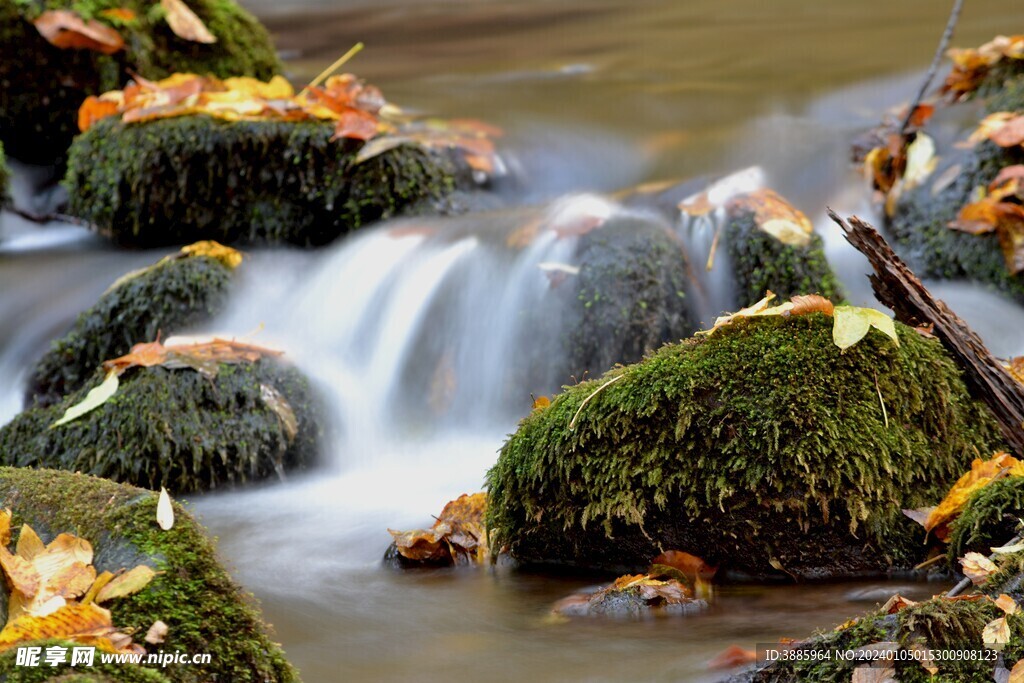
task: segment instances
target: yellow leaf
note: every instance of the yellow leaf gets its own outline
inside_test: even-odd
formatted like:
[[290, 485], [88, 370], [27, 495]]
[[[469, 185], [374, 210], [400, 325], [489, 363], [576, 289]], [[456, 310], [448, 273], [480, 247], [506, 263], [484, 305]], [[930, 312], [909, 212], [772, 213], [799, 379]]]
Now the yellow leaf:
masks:
[[224, 79], [224, 85], [231, 91], [244, 93], [248, 95], [265, 99], [288, 99], [294, 97], [295, 93], [293, 87], [283, 76], [275, 75], [268, 83], [249, 77], [237, 77]]
[[59, 420], [53, 423], [49, 428], [54, 428], [67, 423], [101, 406], [115, 394], [119, 385], [117, 373], [109, 371], [102, 383], [90, 390], [82, 401], [68, 408]]
[[34, 597], [39, 590], [41, 579], [38, 572], [33, 564], [21, 557], [11, 554], [5, 546], [0, 546], [0, 563], [7, 578], [13, 592], [19, 593], [28, 598]]
[[186, 40], [206, 44], [211, 44], [217, 42], [217, 38], [211, 33], [199, 17], [181, 0], [159, 0], [166, 13], [166, 20], [172, 31], [178, 36]]
[[1009, 641], [1010, 637], [1010, 630], [1005, 616], [993, 620], [986, 625], [983, 630], [983, 642], [986, 648], [996, 650], [1002, 650]]
[[1008, 683], [1024, 683], [1024, 659], [1020, 659], [1013, 667], [1010, 671]]
[[971, 580], [974, 585], [981, 585], [987, 580], [989, 576], [998, 570], [997, 566], [990, 560], [986, 557], [976, 552], [967, 552], [965, 556], [959, 559], [964, 575]]
[[860, 341], [872, 327], [882, 332], [891, 338], [898, 347], [899, 343], [893, 320], [883, 313], [874, 309], [849, 306], [834, 306], [833, 341], [839, 348], [845, 350]]
[[11, 533], [10, 529], [11, 525], [12, 514], [9, 509], [0, 510], [0, 545], [6, 546], [10, 543]]
[[73, 640], [80, 635], [92, 635], [114, 630], [109, 611], [94, 605], [73, 604], [64, 606], [46, 616], [24, 615], [7, 624], [0, 633], [0, 651], [6, 650], [20, 643], [37, 640], [50, 639], [62, 639]]
[[754, 221], [758, 228], [786, 245], [804, 247], [810, 243], [813, 232], [813, 226], [808, 218], [780, 195], [769, 189], [760, 189], [735, 197], [727, 202], [726, 207], [731, 214], [740, 211], [751, 211], [754, 215]]
[[165, 530], [170, 530], [174, 524], [174, 512], [170, 497], [166, 489], [162, 486], [159, 496], [156, 514], [157, 522], [161, 529]]
[[114, 578], [114, 574], [109, 571], [104, 571], [96, 578], [94, 582], [80, 602], [86, 604], [94, 602], [99, 591]]
[[972, 463], [971, 470], [963, 475], [951, 488], [944, 500], [932, 510], [923, 524], [925, 530], [929, 532], [953, 520], [963, 509], [971, 496], [1006, 471], [1006, 473], [1012, 474], [1020, 470], [1021, 463], [1014, 457], [1001, 451], [987, 461], [976, 458]]
[[180, 255], [191, 256], [204, 256], [217, 260], [229, 269], [233, 269], [242, 263], [243, 259], [241, 252], [212, 240], [204, 240], [182, 247], [180, 251]]
[[938, 159], [935, 154], [935, 143], [926, 133], [918, 132], [914, 140], [907, 148], [906, 166], [903, 176], [903, 183], [904, 189], [910, 189], [920, 184], [934, 171]]
[[15, 551], [17, 555], [27, 560], [33, 560], [36, 556], [45, 551], [46, 546], [32, 528], [26, 524], [22, 526], [16, 546]]
[[95, 598], [95, 603], [102, 603], [112, 599], [123, 597], [136, 593], [144, 588], [157, 573], [146, 565], [138, 565], [132, 569], [112, 579], [101, 588]]

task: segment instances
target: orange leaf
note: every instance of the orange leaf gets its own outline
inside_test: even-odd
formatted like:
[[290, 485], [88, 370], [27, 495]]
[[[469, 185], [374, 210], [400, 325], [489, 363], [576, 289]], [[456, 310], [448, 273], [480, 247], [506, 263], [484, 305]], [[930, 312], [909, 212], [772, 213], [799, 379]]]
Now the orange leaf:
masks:
[[378, 131], [378, 120], [373, 114], [362, 110], [350, 108], [341, 113], [331, 140], [336, 140], [340, 138], [347, 138], [365, 141], [369, 140], [376, 136]]
[[6, 625], [0, 633], [0, 651], [6, 650], [20, 643], [38, 640], [51, 639], [77, 640], [81, 636], [92, 636], [105, 635], [115, 631], [109, 611], [93, 604], [68, 604], [45, 616], [23, 615]]
[[487, 500], [487, 493], [477, 493], [472, 495], [464, 494], [446, 505], [430, 530], [399, 531], [388, 529], [393, 538], [399, 554], [407, 559], [432, 563], [459, 564], [481, 564], [486, 561], [488, 550], [484, 522]]
[[42, 13], [33, 23], [41, 35], [54, 46], [64, 49], [87, 49], [106, 54], [113, 54], [124, 48], [124, 40], [116, 30], [95, 20], [85, 21], [72, 10], [49, 10]]
[[731, 645], [706, 664], [708, 670], [719, 670], [730, 669], [750, 664], [757, 661], [757, 656], [756, 651], [745, 649], [737, 645]]
[[793, 308], [788, 311], [789, 315], [802, 315], [817, 312], [832, 316], [834, 312], [834, 305], [830, 300], [818, 295], [796, 295], [789, 300], [794, 304]]
[[973, 585], [980, 585], [986, 582], [989, 576], [997, 571], [998, 567], [990, 560], [986, 557], [976, 552], [967, 552], [965, 556], [959, 559], [962, 569], [963, 574], [972, 581]]
[[894, 614], [905, 608], [916, 605], [917, 603], [901, 596], [900, 594], [895, 594], [882, 606], [881, 611], [887, 614]]
[[928, 516], [923, 525], [927, 532], [951, 521], [960, 514], [970, 497], [1006, 471], [1015, 474], [1022, 469], [1021, 463], [1015, 458], [1006, 453], [996, 453], [988, 462], [977, 458], [972, 462], [971, 471], [963, 475], [953, 486], [945, 498]]
[[760, 230], [769, 234], [785, 244], [797, 246], [806, 246], [810, 243], [813, 227], [809, 219], [780, 195], [769, 189], [761, 189], [732, 198], [726, 205], [727, 210], [732, 214], [742, 211], [751, 211], [754, 215], [754, 220]]
[[178, 36], [189, 41], [206, 44], [211, 44], [217, 42], [217, 38], [213, 35], [198, 16], [181, 0], [159, 0], [166, 13], [166, 20], [172, 31]]
[[134, 22], [137, 18], [136, 12], [127, 8], [113, 8], [100, 11], [99, 15], [125, 23]]
[[994, 143], [1002, 147], [1010, 147], [1024, 144], [1024, 115], [1017, 115], [1005, 122], [1002, 126], [991, 132], [988, 136]]
[[93, 124], [102, 119], [118, 113], [119, 107], [117, 102], [106, 100], [102, 100], [94, 96], [88, 96], [79, 109], [78, 114], [78, 125], [81, 132], [87, 131]]
[[670, 550], [662, 553], [652, 560], [652, 565], [662, 565], [674, 568], [691, 580], [699, 578], [706, 580], [713, 578], [718, 569], [717, 565], [710, 565], [700, 558], [684, 551]]

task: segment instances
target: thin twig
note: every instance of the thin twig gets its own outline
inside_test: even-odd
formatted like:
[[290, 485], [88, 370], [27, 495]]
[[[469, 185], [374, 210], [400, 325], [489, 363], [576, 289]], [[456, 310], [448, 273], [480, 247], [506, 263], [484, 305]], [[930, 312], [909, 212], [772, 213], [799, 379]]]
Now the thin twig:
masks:
[[952, 37], [963, 6], [963, 0], [954, 0], [953, 7], [931, 64], [918, 92], [908, 109], [899, 131], [901, 136], [905, 136], [909, 127], [915, 111], [929, 89]]
[[[946, 598], [954, 597], [960, 594], [970, 586], [972, 582], [970, 578], [964, 578], [946, 594]], [[1009, 541], [1003, 544], [1003, 547], [1016, 544], [1024, 540], [1024, 536], [1018, 534]], [[987, 557], [990, 561], [998, 554], [994, 552]]]
[[877, 377], [877, 373], [875, 373], [874, 378], [875, 385], [877, 394], [879, 399], [884, 420], [884, 425], [887, 430], [889, 426], [888, 416], [887, 418], [887, 412], [879, 385]]
[[317, 86], [365, 47], [362, 42], [358, 42], [343, 55], [323, 71], [308, 84], [299, 94], [300, 97], [310, 89]]
[[569, 425], [569, 429], [574, 429], [575, 423], [581, 412], [588, 402], [609, 385], [622, 378], [625, 377], [625, 374], [620, 374], [604, 383], [588, 396], [580, 405]]
[[11, 204], [2, 208], [28, 221], [39, 224], [44, 224], [52, 222], [61, 222], [90, 228], [90, 224], [82, 219], [71, 215], [59, 213], [50, 213], [42, 214], [30, 211]]

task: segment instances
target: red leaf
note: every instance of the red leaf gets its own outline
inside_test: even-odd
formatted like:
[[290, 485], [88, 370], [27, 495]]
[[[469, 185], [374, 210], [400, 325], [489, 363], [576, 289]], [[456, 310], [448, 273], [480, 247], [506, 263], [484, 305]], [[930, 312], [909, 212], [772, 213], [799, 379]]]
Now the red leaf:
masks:
[[95, 20], [85, 21], [72, 10], [51, 10], [42, 13], [33, 23], [42, 37], [55, 46], [64, 49], [87, 49], [107, 54], [113, 54], [124, 48], [124, 40], [117, 31]]

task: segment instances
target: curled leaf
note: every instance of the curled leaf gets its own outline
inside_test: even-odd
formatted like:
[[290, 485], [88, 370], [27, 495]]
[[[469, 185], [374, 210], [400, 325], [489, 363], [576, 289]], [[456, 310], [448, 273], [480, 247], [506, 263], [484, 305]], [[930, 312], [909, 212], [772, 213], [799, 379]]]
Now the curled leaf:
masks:
[[116, 30], [93, 19], [86, 21], [72, 10], [49, 10], [42, 13], [33, 23], [41, 36], [54, 46], [65, 49], [86, 49], [105, 54], [113, 54], [123, 49], [125, 44], [123, 38]]
[[198, 16], [181, 0], [160, 0], [161, 5], [165, 11], [165, 18], [172, 31], [178, 36], [186, 40], [199, 43], [210, 44], [217, 42], [217, 38], [213, 35]]
[[971, 580], [974, 585], [980, 585], [986, 582], [990, 575], [996, 572], [998, 568], [991, 560], [977, 552], [967, 552], [965, 556], [959, 559], [964, 575]]

